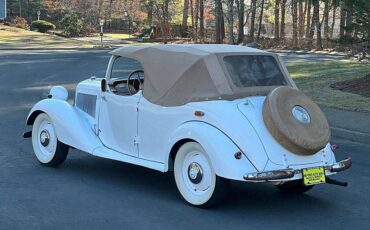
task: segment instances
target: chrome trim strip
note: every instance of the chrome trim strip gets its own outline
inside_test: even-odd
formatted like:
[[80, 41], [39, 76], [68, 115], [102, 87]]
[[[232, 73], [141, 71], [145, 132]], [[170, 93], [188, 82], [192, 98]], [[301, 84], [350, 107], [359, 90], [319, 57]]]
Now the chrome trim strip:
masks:
[[328, 168], [331, 172], [340, 172], [345, 170], [351, 167], [352, 166], [352, 162], [351, 157], [349, 157], [345, 158], [345, 159], [338, 162]]
[[282, 170], [278, 170], [263, 172], [247, 174], [243, 176], [244, 180], [254, 182], [264, 181], [273, 180], [288, 179], [294, 177], [296, 170], [292, 169], [284, 169]]

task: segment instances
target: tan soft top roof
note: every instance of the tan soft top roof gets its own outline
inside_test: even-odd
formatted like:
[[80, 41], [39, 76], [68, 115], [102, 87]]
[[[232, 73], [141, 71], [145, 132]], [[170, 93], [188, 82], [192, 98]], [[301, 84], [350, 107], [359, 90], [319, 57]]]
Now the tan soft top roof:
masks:
[[119, 48], [109, 53], [111, 54], [136, 59], [143, 65], [145, 76], [143, 95], [147, 99], [153, 103], [164, 106], [173, 106], [182, 105], [194, 101], [200, 101], [220, 99], [233, 99], [247, 96], [252, 94], [256, 95], [261, 94], [266, 95], [271, 89], [271, 87], [250, 87], [241, 91], [232, 86], [229, 78], [220, 64], [219, 58], [227, 55], [246, 54], [269, 54], [267, 52], [252, 48], [242, 46], [228, 45], [204, 44], [171, 45], [141, 46], [130, 46]]

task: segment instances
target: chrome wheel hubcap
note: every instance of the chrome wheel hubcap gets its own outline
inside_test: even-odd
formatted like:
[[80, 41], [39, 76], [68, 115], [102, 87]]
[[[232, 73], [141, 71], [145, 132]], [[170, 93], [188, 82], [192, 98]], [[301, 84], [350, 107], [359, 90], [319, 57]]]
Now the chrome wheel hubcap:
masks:
[[191, 182], [195, 184], [199, 184], [201, 181], [203, 177], [203, 171], [201, 167], [198, 163], [194, 162], [190, 164], [188, 168], [188, 176]]
[[43, 130], [40, 135], [40, 141], [41, 145], [45, 147], [49, 145], [50, 141], [50, 135], [48, 131], [47, 130]]

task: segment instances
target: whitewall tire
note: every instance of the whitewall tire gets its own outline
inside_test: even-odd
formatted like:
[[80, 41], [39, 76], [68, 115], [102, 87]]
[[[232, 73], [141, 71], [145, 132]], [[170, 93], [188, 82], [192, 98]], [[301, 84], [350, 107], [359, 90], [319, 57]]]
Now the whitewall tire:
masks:
[[51, 167], [56, 167], [63, 163], [67, 156], [69, 147], [58, 140], [56, 132], [52, 122], [48, 115], [44, 113], [40, 113], [36, 118], [33, 125], [32, 132], [32, 143], [35, 155], [39, 162], [43, 165]]
[[208, 155], [199, 143], [193, 142], [188, 142], [181, 146], [176, 155], [174, 166], [174, 175], [177, 187], [180, 193], [185, 200], [192, 205], [202, 207], [209, 207], [220, 203], [225, 198], [229, 181], [225, 179], [218, 177], [215, 173]]

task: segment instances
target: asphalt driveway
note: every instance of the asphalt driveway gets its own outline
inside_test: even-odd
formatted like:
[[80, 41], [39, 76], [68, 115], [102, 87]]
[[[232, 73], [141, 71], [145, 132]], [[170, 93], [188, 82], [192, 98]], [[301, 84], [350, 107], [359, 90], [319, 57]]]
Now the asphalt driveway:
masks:
[[227, 202], [221, 206], [207, 211], [186, 205], [178, 194], [172, 173], [164, 174], [124, 163], [97, 158], [76, 150], [71, 150], [66, 162], [58, 169], [43, 167], [34, 158], [30, 139], [21, 139], [21, 134], [26, 128], [24, 123], [28, 112], [33, 104], [47, 95], [49, 87], [56, 84], [65, 85], [72, 93], [76, 83], [93, 75], [99, 77], [104, 75], [109, 56], [105, 51], [94, 50], [86, 51], [31, 51], [7, 51], [1, 50], [0, 56], [0, 229], [314, 229], [370, 229], [370, 146], [341, 139], [332, 140], [341, 146], [336, 155], [338, 159], [348, 156], [353, 156], [353, 168], [335, 178], [349, 182], [349, 187], [345, 188], [331, 185], [320, 185], [303, 196], [285, 196], [272, 186], [234, 182]]

